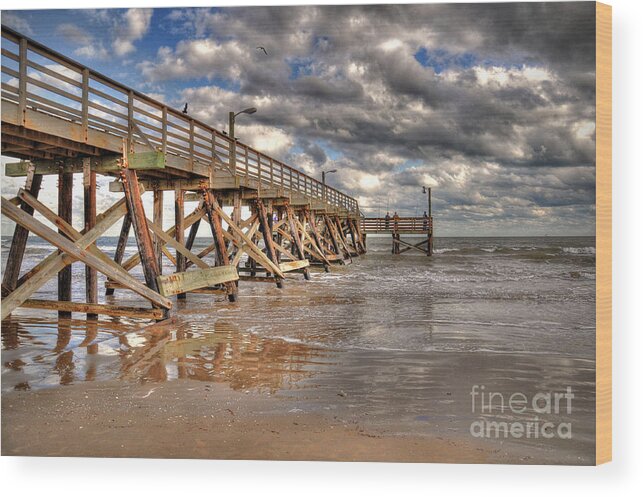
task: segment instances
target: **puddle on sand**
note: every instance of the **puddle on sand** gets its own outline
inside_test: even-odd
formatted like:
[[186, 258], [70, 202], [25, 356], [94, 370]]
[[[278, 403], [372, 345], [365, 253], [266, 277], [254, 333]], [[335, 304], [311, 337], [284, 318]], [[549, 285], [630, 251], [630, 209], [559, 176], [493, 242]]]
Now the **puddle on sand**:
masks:
[[314, 374], [318, 366], [327, 362], [329, 351], [283, 340], [266, 338], [241, 330], [229, 321], [179, 323], [176, 328], [159, 331], [145, 331], [140, 323], [132, 322], [34, 318], [18, 316], [4, 321], [2, 328], [2, 391], [37, 389], [88, 381], [119, 379], [137, 382], [160, 382], [184, 379], [226, 383], [235, 390], [248, 389], [273, 392], [293, 387], [294, 383]]

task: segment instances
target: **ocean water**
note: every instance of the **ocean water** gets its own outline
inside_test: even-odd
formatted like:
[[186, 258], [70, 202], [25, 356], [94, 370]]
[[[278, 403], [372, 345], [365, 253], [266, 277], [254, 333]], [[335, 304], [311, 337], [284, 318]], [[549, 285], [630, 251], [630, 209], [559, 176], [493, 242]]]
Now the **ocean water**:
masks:
[[[595, 239], [586, 237], [436, 238], [433, 258], [414, 251], [392, 256], [390, 237], [368, 237], [368, 253], [346, 266], [334, 266], [330, 274], [315, 270], [307, 283], [300, 274], [289, 274], [282, 291], [270, 282], [240, 282], [240, 301], [231, 305], [221, 296], [189, 294], [187, 302], [176, 302], [180, 324], [162, 337], [139, 331], [145, 322], [133, 319], [102, 318], [96, 323], [82, 319], [58, 320], [55, 313], [22, 309], [2, 325], [2, 391], [56, 387], [77, 382], [119, 378], [124, 381], [155, 382], [184, 378], [228, 384], [230, 388], [276, 394], [292, 403], [292, 409], [364, 419], [400, 433], [469, 437], [471, 422], [484, 417], [523, 421], [539, 416], [532, 408], [520, 414], [503, 412], [482, 413], [472, 405], [471, 390], [475, 384], [507, 396], [517, 392], [529, 397], [541, 392], [562, 392], [570, 387], [574, 393], [574, 412], [539, 414], [541, 421], [573, 423], [574, 440], [490, 440], [500, 448], [519, 446], [528, 462], [532, 450], [556, 463], [585, 464], [593, 462], [595, 378]], [[31, 267], [52, 251], [46, 243], [33, 238], [23, 267]], [[105, 302], [146, 306], [135, 294], [119, 290]], [[74, 265], [74, 300], [84, 298], [83, 269]], [[35, 297], [56, 299], [55, 279], [44, 286]], [[116, 247], [116, 238], [101, 238], [98, 245], [111, 255]], [[3, 270], [10, 239], [2, 239]], [[206, 246], [210, 240], [198, 239], [194, 251]]]

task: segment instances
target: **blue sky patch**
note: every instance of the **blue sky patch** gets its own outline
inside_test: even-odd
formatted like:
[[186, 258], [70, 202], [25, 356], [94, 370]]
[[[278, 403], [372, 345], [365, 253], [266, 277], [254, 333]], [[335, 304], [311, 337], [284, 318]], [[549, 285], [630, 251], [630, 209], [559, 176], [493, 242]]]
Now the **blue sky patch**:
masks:
[[478, 59], [476, 55], [472, 53], [467, 53], [453, 54], [443, 49], [431, 50], [423, 47], [414, 54], [415, 59], [424, 67], [430, 67], [434, 69], [435, 73], [439, 74], [445, 70], [454, 67], [464, 69], [468, 69], [474, 66]]

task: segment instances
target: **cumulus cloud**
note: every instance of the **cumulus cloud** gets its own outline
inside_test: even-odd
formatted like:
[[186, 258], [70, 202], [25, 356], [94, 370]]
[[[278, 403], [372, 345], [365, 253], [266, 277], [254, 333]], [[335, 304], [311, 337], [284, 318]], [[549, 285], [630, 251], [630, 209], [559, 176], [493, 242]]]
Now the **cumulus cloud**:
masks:
[[113, 49], [118, 56], [123, 56], [131, 53], [135, 51], [134, 42], [141, 39], [149, 30], [151, 18], [153, 13], [153, 9], [128, 9], [124, 14], [120, 23], [116, 27], [116, 34], [112, 44]]
[[[65, 22], [57, 25], [54, 33], [72, 46], [74, 55], [80, 58], [106, 60], [112, 56], [123, 57], [130, 55], [136, 51], [135, 43], [141, 40], [150, 30], [153, 9], [139, 9], [117, 10], [102, 9], [80, 11], [84, 22]], [[70, 14], [69, 18], [75, 20], [76, 16]]]
[[3, 10], [2, 13], [2, 23], [7, 26], [12, 28], [24, 34], [29, 36], [33, 36], [34, 32], [30, 24], [23, 16], [18, 14], [14, 12]]
[[[153, 27], [151, 10], [93, 11], [88, 14], [91, 26], [81, 31], [59, 25], [59, 35], [82, 40], [85, 34], [103, 32], [94, 28], [118, 21], [117, 37], [96, 36], [81, 48], [88, 57], [106, 47], [118, 54], [134, 58], [136, 73], [149, 91], [166, 96], [166, 103], [179, 107], [189, 101], [190, 115], [225, 130], [228, 111], [253, 106], [260, 110], [254, 115], [238, 117], [236, 134], [244, 141], [319, 178], [322, 170], [337, 169], [326, 181], [356, 196], [366, 214], [378, 214], [387, 206], [403, 214], [422, 213], [427, 200], [420, 187], [433, 186], [435, 215], [442, 233], [544, 233], [593, 232], [595, 176], [595, 36], [593, 3], [568, 3], [452, 4], [351, 6], [254, 7], [219, 9], [176, 9], [156, 12]], [[151, 29], [164, 41], [161, 32], [173, 35], [162, 46], [146, 45], [145, 58], [136, 58], [135, 47]]]
[[[322, 169], [338, 168], [338, 174], [328, 176], [329, 184], [346, 189], [359, 198], [365, 211], [372, 214], [384, 204], [406, 214], [422, 213], [425, 200], [420, 186], [434, 187], [434, 205], [446, 226], [478, 227], [481, 220], [497, 228], [505, 220], [510, 231], [528, 227], [571, 223], [575, 215], [578, 229], [592, 232], [594, 196], [594, 16], [591, 5], [580, 4], [438, 5], [249, 8], [209, 11], [175, 10], [167, 17], [180, 24], [180, 32], [188, 38], [171, 47], [162, 48], [155, 59], [140, 64], [144, 77], [171, 80], [206, 78], [217, 83], [183, 92], [200, 117], [224, 127], [226, 110], [240, 108], [239, 99], [260, 109], [251, 119], [270, 130], [280, 129], [294, 146], [284, 157], [309, 173], [319, 175]], [[266, 46], [269, 56], [255, 52], [255, 46]]]

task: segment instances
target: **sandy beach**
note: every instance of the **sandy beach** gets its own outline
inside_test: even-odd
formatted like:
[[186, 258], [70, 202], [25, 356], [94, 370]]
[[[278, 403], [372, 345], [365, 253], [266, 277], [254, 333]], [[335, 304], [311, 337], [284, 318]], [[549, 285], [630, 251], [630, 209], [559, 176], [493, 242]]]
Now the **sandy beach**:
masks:
[[518, 462], [507, 454], [498, 454], [492, 449], [477, 446], [466, 440], [458, 441], [435, 438], [399, 436], [383, 428], [368, 428], [358, 420], [299, 412], [288, 403], [265, 394], [244, 394], [219, 385], [186, 380], [156, 385], [126, 385], [120, 382], [103, 382], [75, 385], [67, 388], [34, 392], [15, 392], [4, 395], [2, 410], [2, 455], [115, 457], [301, 460], [436, 462], [464, 462], [479, 463], [495, 461]]
[[[392, 261], [387, 240], [372, 239], [369, 254], [349, 266], [334, 267], [330, 273], [315, 271], [310, 282], [293, 273], [282, 290], [271, 284], [246, 282], [240, 287], [239, 301], [233, 304], [216, 295], [191, 294], [186, 302], [179, 302], [174, 320], [153, 326], [136, 319], [58, 319], [54, 312], [17, 311], [2, 327], [2, 450], [4, 455], [19, 455], [438, 462], [550, 464], [593, 464], [594, 435], [593, 260], [592, 239], [438, 240], [436, 257], [411, 256]], [[531, 408], [520, 414], [496, 407], [487, 413], [472, 403], [472, 389], [484, 387], [502, 395], [573, 391], [573, 412], [542, 414]], [[471, 425], [481, 420], [487, 422], [568, 424], [574, 429], [572, 438], [472, 437]], [[42, 298], [51, 298], [55, 285], [43, 289]], [[132, 297], [118, 291], [113, 300]]]

